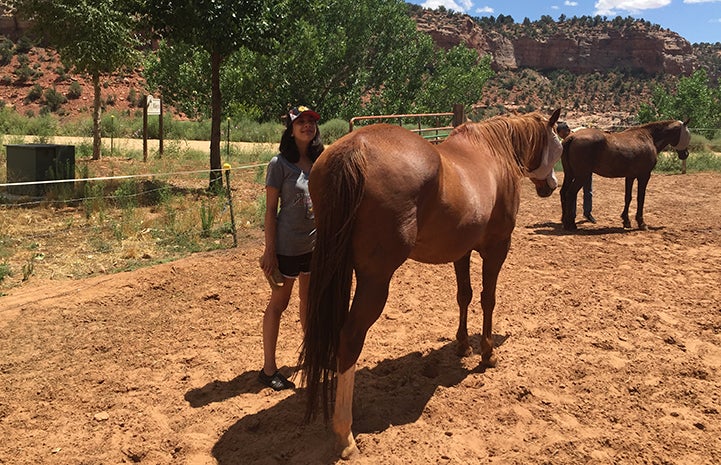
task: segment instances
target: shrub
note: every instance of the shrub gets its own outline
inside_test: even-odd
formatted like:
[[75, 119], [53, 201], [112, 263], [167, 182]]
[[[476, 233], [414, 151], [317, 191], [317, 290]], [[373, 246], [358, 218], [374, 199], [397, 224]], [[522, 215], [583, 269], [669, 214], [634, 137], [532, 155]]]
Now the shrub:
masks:
[[13, 49], [14, 45], [11, 40], [3, 37], [0, 40], [0, 65], [6, 65], [10, 63], [14, 53]]
[[68, 92], [66, 96], [68, 99], [72, 99], [72, 100], [80, 98], [82, 94], [82, 88], [78, 82], [77, 81], [73, 81], [70, 86]]
[[43, 95], [43, 88], [39, 84], [35, 84], [31, 89], [25, 99], [25, 102], [34, 102], [41, 98]]
[[51, 89], [46, 89], [44, 95], [46, 104], [50, 111], [55, 112], [59, 110], [62, 105], [67, 102], [67, 98], [63, 94], [59, 92], [54, 88], [49, 88]]
[[64, 81], [68, 79], [67, 72], [66, 68], [61, 65], [55, 68], [55, 72], [57, 75], [56, 81], [60, 82]]
[[31, 51], [34, 46], [33, 42], [30, 38], [26, 36], [22, 36], [18, 41], [16, 45], [16, 49], [17, 53], [25, 54]]
[[333, 119], [321, 125], [321, 135], [324, 145], [329, 145], [330, 144], [344, 135], [347, 134], [349, 127], [349, 123], [343, 120], [339, 119]]

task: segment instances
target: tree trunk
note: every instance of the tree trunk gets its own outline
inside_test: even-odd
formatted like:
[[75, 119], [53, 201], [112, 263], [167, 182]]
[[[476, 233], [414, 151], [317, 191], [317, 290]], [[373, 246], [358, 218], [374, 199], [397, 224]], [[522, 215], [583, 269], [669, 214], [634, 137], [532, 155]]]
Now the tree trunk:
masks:
[[220, 67], [222, 58], [219, 52], [213, 51], [211, 54], [211, 77], [212, 83], [211, 106], [211, 124], [210, 147], [210, 181], [209, 190], [219, 192], [222, 188], [222, 171], [220, 150], [221, 128], [221, 103], [220, 80]]
[[100, 76], [98, 72], [94, 72], [92, 76], [94, 94], [93, 111], [93, 127], [92, 131], [93, 135], [93, 151], [92, 160], [99, 160], [101, 156], [101, 97]]

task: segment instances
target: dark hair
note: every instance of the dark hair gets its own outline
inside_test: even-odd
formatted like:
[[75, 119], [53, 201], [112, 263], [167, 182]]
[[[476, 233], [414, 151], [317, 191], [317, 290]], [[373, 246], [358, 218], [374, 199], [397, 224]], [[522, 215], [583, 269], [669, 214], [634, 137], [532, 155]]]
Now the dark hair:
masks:
[[568, 130], [569, 128], [568, 124], [565, 122], [559, 121], [557, 124], [557, 131], [562, 130]]
[[[279, 150], [282, 156], [292, 163], [297, 163], [300, 159], [300, 154], [292, 134], [292, 123], [286, 125], [287, 126], [281, 137]], [[320, 130], [316, 121], [316, 134], [308, 148], [308, 155], [311, 161], [315, 162], [318, 157], [324, 149], [324, 146], [321, 139]]]

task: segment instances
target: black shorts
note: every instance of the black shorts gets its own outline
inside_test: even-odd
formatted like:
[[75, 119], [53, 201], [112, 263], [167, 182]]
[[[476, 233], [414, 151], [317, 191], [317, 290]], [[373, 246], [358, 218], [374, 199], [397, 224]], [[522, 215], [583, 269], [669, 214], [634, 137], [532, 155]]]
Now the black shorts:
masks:
[[306, 254], [295, 256], [277, 255], [279, 272], [286, 277], [291, 278], [295, 278], [302, 273], [310, 273], [310, 265], [312, 254], [312, 252]]

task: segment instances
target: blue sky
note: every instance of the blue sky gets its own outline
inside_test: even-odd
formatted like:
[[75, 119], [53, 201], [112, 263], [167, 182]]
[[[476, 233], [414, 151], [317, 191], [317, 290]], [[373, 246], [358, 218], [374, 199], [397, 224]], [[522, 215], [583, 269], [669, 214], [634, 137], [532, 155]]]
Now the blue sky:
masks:
[[405, 0], [432, 9], [441, 6], [476, 17], [505, 15], [513, 18], [515, 22], [520, 23], [527, 17], [533, 21], [538, 20], [541, 16], [546, 15], [556, 19], [562, 14], [568, 17], [579, 16], [605, 16], [609, 19], [619, 16], [643, 19], [675, 32], [692, 43], [704, 42], [711, 43], [721, 42], [721, 0]]

